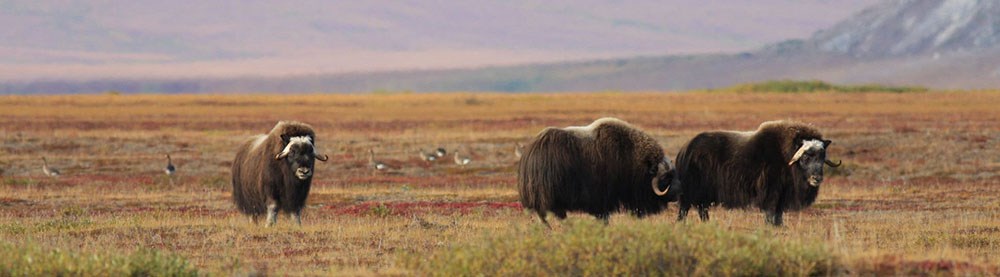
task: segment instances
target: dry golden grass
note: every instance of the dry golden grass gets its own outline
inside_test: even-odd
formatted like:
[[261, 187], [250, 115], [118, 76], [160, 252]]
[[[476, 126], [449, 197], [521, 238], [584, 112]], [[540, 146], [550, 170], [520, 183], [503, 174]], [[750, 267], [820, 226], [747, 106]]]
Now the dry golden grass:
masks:
[[[787, 215], [785, 227], [772, 231], [791, 239], [823, 242], [847, 260], [855, 272], [906, 273], [912, 270], [1000, 274], [1000, 99], [1000, 93], [928, 93], [904, 94], [741, 94], [589, 93], [528, 95], [474, 94], [175, 96], [162, 95], [0, 96], [3, 184], [0, 188], [0, 240], [11, 243], [89, 252], [130, 252], [147, 247], [181, 255], [202, 270], [224, 274], [257, 271], [294, 275], [407, 273], [396, 258], [405, 253], [428, 253], [455, 243], [467, 243], [479, 235], [539, 223], [516, 206], [513, 148], [547, 126], [583, 125], [602, 116], [617, 116], [645, 129], [659, 139], [671, 155], [696, 132], [719, 129], [751, 130], [766, 120], [793, 119], [815, 124], [834, 142], [830, 155], [845, 162], [823, 185], [818, 202], [807, 211]], [[268, 131], [277, 120], [303, 120], [317, 128], [319, 148], [331, 156], [331, 162], [319, 164], [303, 227], [290, 226], [284, 217], [272, 230], [250, 225], [229, 202], [229, 166], [237, 144], [250, 135]], [[767, 228], [760, 212], [712, 210], [714, 221], [728, 229], [750, 232]], [[429, 165], [419, 160], [416, 151], [440, 146], [472, 155], [473, 163], [463, 169], [447, 160]], [[641, 220], [622, 215], [613, 216], [611, 224], [633, 224], [638, 221], [673, 224], [677, 205], [662, 214]], [[395, 168], [375, 175], [365, 166], [369, 147]], [[171, 153], [180, 175], [173, 185], [161, 174], [165, 153]], [[41, 155], [64, 172], [59, 179], [41, 175]]]

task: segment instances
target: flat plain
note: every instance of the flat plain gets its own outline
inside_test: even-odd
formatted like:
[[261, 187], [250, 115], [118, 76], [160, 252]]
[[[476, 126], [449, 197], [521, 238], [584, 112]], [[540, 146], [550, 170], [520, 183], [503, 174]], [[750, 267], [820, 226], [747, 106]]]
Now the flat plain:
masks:
[[[843, 161], [844, 167], [828, 171], [817, 202], [807, 210], [786, 215], [784, 228], [765, 226], [762, 213], [755, 210], [712, 210], [712, 223], [736, 232], [766, 232], [780, 238], [821, 243], [844, 260], [849, 271], [883, 273], [929, 272], [986, 275], [1000, 273], [1000, 92], [852, 93], [635, 93], [593, 92], [553, 94], [488, 94], [478, 93], [329, 95], [85, 95], [0, 97], [0, 170], [0, 242], [84, 253], [127, 253], [149, 248], [181, 256], [201, 271], [223, 275], [263, 271], [279, 275], [376, 274], [413, 274], [400, 260], [400, 256], [426, 254], [492, 234], [540, 225], [532, 214], [522, 210], [517, 202], [514, 145], [527, 142], [544, 127], [583, 125], [603, 116], [619, 117], [655, 136], [671, 156], [698, 132], [712, 130], [754, 130], [762, 121], [788, 119], [814, 124], [833, 142], [828, 157]], [[230, 199], [230, 167], [236, 146], [251, 135], [268, 132], [278, 120], [299, 120], [315, 126], [319, 150], [330, 156], [330, 162], [319, 163], [301, 228], [282, 216], [274, 228], [257, 227], [237, 213]], [[622, 213], [612, 217], [610, 225], [677, 224], [675, 202], [663, 213], [639, 220]], [[430, 164], [419, 159], [418, 152], [444, 147], [450, 156]], [[378, 173], [368, 167], [368, 149], [391, 167]], [[42, 156], [63, 173], [57, 179], [42, 175]], [[166, 153], [171, 155], [179, 173], [171, 180], [163, 174]], [[457, 150], [473, 159], [468, 166], [455, 165], [449, 154]], [[591, 220], [589, 216], [573, 213], [570, 220]], [[699, 224], [694, 217], [682, 224]]]

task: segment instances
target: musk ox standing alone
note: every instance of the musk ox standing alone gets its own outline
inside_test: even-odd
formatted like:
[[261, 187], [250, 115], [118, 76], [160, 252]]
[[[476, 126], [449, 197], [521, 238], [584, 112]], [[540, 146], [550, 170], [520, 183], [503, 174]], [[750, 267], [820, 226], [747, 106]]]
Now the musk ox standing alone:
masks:
[[549, 211], [561, 219], [565, 219], [567, 211], [579, 211], [588, 213], [606, 222], [611, 212], [624, 209], [639, 217], [660, 212], [669, 200], [676, 194], [677, 189], [673, 166], [656, 140], [625, 122], [614, 118], [602, 118], [585, 127], [547, 128], [540, 132], [533, 142], [526, 146], [518, 167], [518, 188], [522, 206], [535, 211], [544, 224], [548, 225], [546, 217]]
[[233, 201], [240, 212], [249, 216], [252, 222], [256, 223], [261, 215], [267, 213], [267, 227], [276, 223], [276, 216], [279, 210], [289, 214], [296, 223], [301, 225], [301, 211], [305, 204], [313, 175], [314, 159], [326, 161], [328, 156], [317, 154], [315, 148], [315, 133], [309, 125], [292, 121], [281, 121], [267, 134], [257, 135], [246, 142], [239, 148], [232, 165]]
[[763, 122], [755, 132], [739, 132], [725, 131], [707, 132], [699, 134], [680, 150], [677, 157], [677, 168], [682, 190], [678, 220], [683, 220], [691, 206], [697, 207], [702, 220], [709, 220], [708, 209], [710, 205], [717, 204], [727, 208], [742, 208], [752, 205], [766, 212], [765, 221], [777, 226], [782, 225], [782, 212], [800, 210], [812, 204], [817, 197], [819, 186], [823, 179], [823, 165], [840, 166], [826, 160], [826, 150], [831, 144], [831, 140], [825, 140], [817, 129], [802, 123], [787, 121]]

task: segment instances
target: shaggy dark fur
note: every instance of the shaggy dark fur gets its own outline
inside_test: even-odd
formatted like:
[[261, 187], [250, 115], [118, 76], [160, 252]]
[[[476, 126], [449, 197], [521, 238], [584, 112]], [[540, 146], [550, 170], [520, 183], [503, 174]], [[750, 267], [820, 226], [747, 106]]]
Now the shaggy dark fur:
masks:
[[579, 211], [588, 213], [606, 222], [610, 213], [624, 209], [637, 216], [653, 214], [661, 211], [673, 194], [662, 197], [654, 194], [652, 188], [654, 180], [660, 188], [669, 188], [675, 181], [673, 167], [665, 157], [662, 148], [652, 137], [618, 119], [603, 118], [586, 127], [547, 128], [541, 132], [533, 142], [526, 146], [518, 167], [518, 180], [520, 199], [523, 207], [536, 211], [543, 223], [547, 224], [546, 215], [551, 212], [561, 219], [565, 218], [567, 211]]
[[[740, 208], [754, 206], [766, 212], [766, 220], [773, 225], [780, 225], [783, 211], [796, 211], [807, 207], [813, 203], [818, 193], [818, 186], [808, 184], [806, 166], [815, 166], [816, 159], [820, 163], [818, 173], [821, 182], [825, 150], [830, 144], [830, 140], [824, 140], [817, 129], [799, 122], [783, 121], [773, 121], [761, 124], [756, 132], [739, 132], [725, 131], [707, 132], [699, 134], [680, 150], [677, 157], [677, 169], [683, 193], [680, 197], [680, 209], [678, 220], [684, 220], [691, 205], [697, 207], [702, 220], [708, 220], [708, 207], [715, 204], [728, 208]], [[825, 147], [821, 153], [814, 153], [808, 165], [789, 165], [790, 160], [805, 140], [822, 140]], [[803, 158], [802, 163], [808, 162]]]
[[[276, 205], [277, 211], [292, 214], [297, 220], [309, 194], [312, 175], [303, 180], [296, 177], [296, 170], [312, 169], [314, 159], [326, 160], [325, 156], [317, 156], [313, 147], [315, 143], [315, 132], [308, 124], [290, 121], [281, 121], [267, 134], [254, 136], [240, 146], [232, 165], [233, 201], [240, 212], [249, 216], [255, 222], [268, 211], [268, 205]], [[308, 136], [314, 144], [308, 145], [300, 144], [285, 158], [277, 159], [276, 156], [288, 145], [290, 137]], [[258, 144], [258, 139], [263, 139]], [[273, 224], [273, 220], [267, 224]]]

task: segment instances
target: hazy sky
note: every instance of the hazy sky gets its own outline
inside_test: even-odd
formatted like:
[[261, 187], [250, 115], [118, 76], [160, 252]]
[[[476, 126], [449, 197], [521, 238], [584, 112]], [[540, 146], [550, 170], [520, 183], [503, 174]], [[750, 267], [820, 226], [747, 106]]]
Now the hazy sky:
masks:
[[630, 56], [727, 52], [748, 50], [789, 38], [803, 38], [879, 1], [873, 0], [783, 0], [559, 1], [243, 1], [232, 0], [214, 1], [183, 0], [177, 1], [0, 1], [0, 58], [0, 80], [119, 78], [160, 78], [252, 75], [289, 75], [486, 66]]

